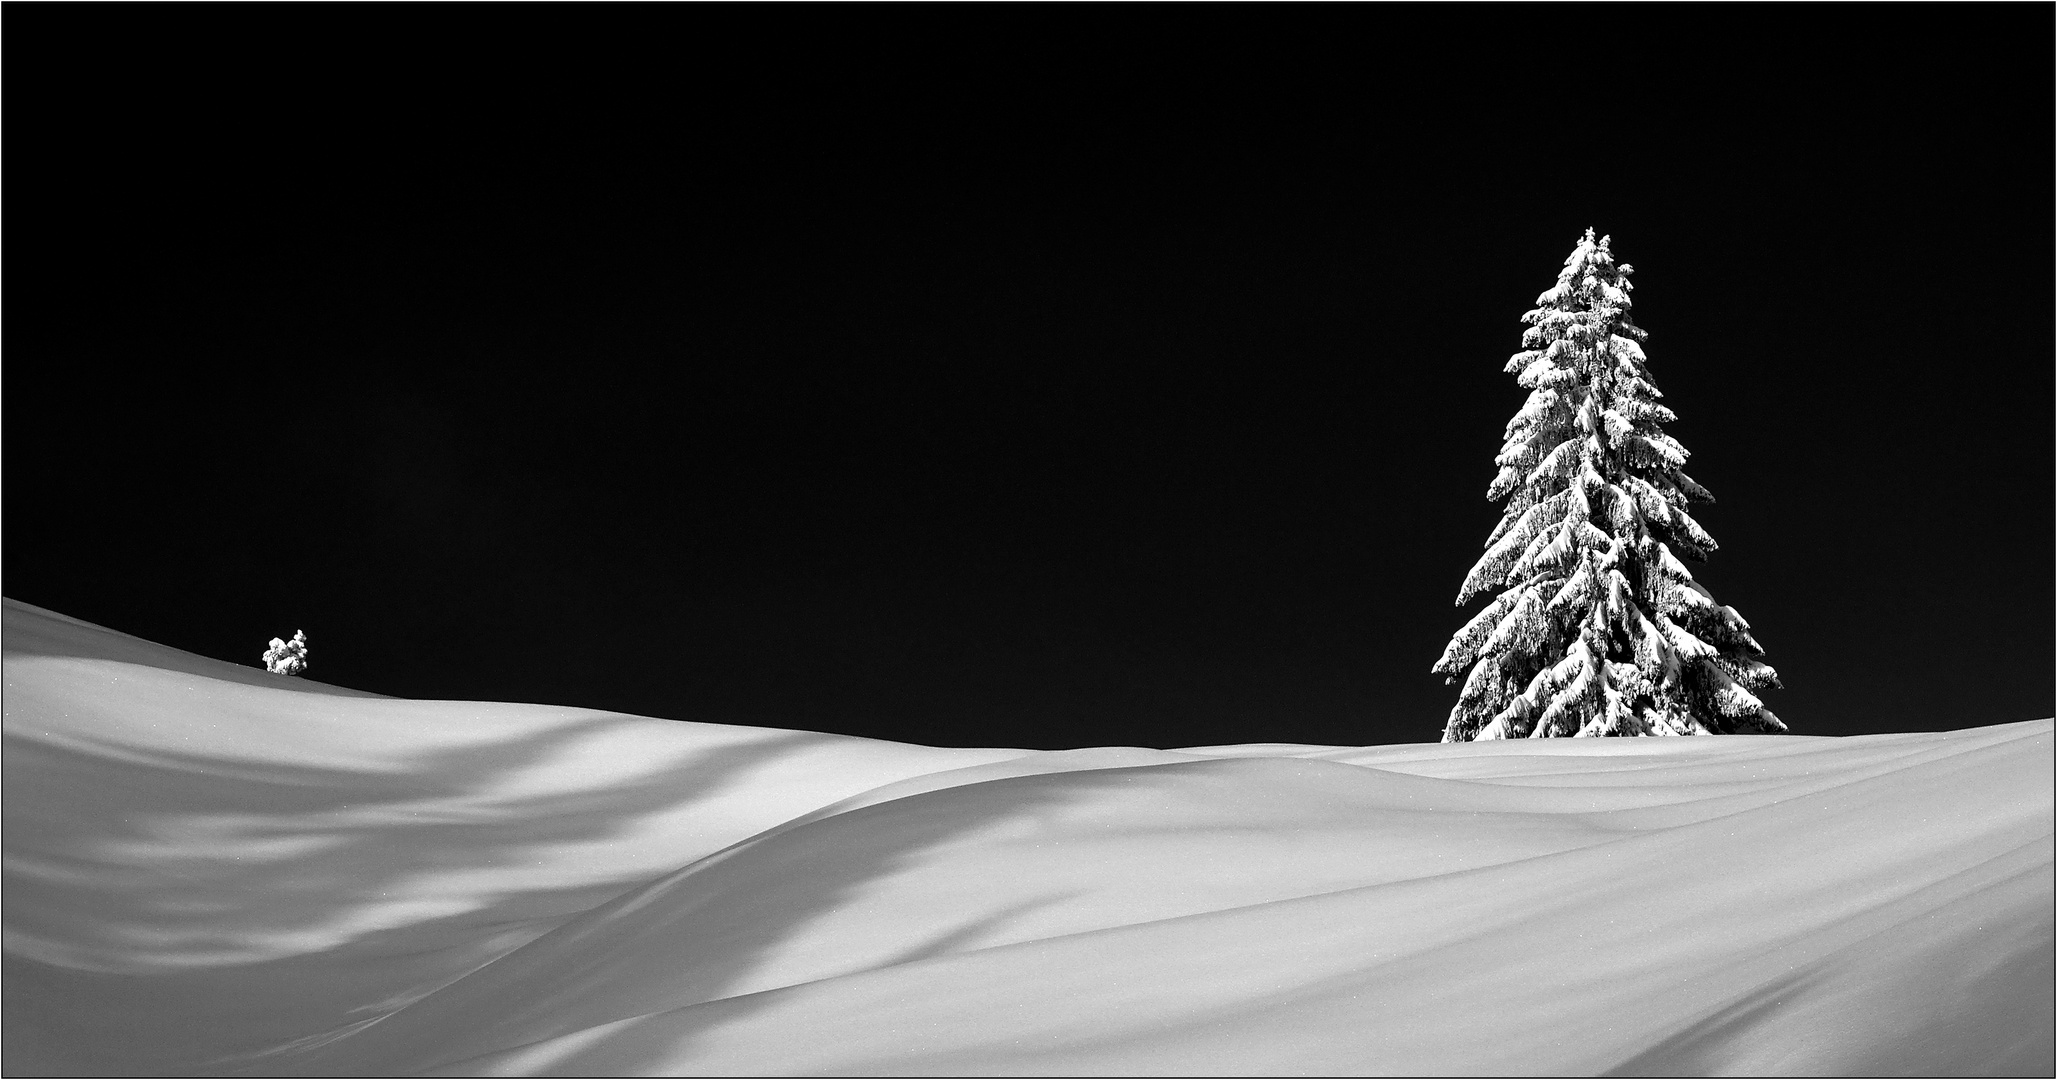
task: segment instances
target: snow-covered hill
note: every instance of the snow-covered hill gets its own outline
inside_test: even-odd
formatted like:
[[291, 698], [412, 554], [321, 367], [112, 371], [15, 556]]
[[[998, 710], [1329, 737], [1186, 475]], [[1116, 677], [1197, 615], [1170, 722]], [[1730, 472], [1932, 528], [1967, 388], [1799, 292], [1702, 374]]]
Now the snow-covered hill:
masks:
[[2049, 720], [1925, 735], [1524, 741], [1456, 746], [948, 749], [520, 704], [389, 699], [207, 660], [8, 600], [5, 605], [5, 1070], [11, 1074], [872, 1074], [2039, 1074], [2053, 1070], [2052, 726]]

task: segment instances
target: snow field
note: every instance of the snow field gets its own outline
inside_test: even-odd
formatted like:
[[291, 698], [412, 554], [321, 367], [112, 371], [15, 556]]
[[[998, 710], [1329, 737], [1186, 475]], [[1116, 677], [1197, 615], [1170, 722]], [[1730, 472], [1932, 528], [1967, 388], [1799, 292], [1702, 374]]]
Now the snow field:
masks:
[[447, 1074], [2048, 1074], [2052, 1067], [2051, 722], [1848, 739], [1758, 736], [1349, 747], [946, 749], [529, 705], [384, 699], [205, 660], [8, 600], [5, 606], [5, 1068], [20, 1073]]

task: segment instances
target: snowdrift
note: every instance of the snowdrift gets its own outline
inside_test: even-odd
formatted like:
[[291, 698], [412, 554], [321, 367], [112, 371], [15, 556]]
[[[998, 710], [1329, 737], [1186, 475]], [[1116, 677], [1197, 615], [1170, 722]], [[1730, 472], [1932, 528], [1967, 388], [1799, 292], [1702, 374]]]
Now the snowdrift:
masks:
[[2049, 1075], [2053, 1068], [2052, 728], [2049, 720], [1924, 735], [1531, 741], [1457, 746], [948, 749], [520, 704], [389, 699], [207, 660], [8, 600], [5, 604], [5, 1071], [30, 1074], [1945, 1074]]

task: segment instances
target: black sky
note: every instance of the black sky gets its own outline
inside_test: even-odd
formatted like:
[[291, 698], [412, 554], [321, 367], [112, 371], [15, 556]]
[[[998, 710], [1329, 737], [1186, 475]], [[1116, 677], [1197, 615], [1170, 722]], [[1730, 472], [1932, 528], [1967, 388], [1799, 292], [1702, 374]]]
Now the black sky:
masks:
[[1861, 35], [1782, 8], [116, 8], [12, 5], [6, 15], [4, 590], [11, 597], [199, 653], [254, 665], [268, 638], [306, 629], [318, 679], [404, 697], [533, 701], [942, 744], [1032, 747], [1433, 741], [1455, 694], [1427, 669], [1476, 605], [1450, 604], [1499, 511], [1483, 499], [1503, 427], [1525, 395], [1503, 371], [1526, 311], [1589, 224], [1637, 269], [1636, 316], [1693, 474], [1721, 500], [1698, 515], [1722, 548], [1696, 575], [1750, 620], [1788, 686], [1767, 701], [1801, 735], [1930, 730], [2041, 718], [2053, 710], [2053, 11], [2048, 5], [1865, 10]]

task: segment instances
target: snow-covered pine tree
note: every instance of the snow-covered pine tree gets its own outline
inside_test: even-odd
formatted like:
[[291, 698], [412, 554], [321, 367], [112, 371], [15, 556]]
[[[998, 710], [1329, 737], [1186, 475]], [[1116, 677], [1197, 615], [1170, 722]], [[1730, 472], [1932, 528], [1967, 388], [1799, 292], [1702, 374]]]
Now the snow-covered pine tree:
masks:
[[277, 638], [271, 639], [270, 646], [262, 656], [268, 670], [272, 673], [293, 676], [299, 675], [308, 667], [307, 640], [303, 630], [297, 630], [294, 638], [289, 641]]
[[1629, 320], [1630, 265], [1615, 265], [1606, 238], [1587, 230], [1553, 285], [1524, 317], [1523, 349], [1505, 367], [1531, 395], [1509, 424], [1488, 499], [1508, 499], [1503, 517], [1462, 587], [1456, 603], [1495, 589], [1498, 597], [1457, 632], [1432, 670], [1452, 682], [1469, 670], [1443, 736], [1445, 742], [1515, 737], [1783, 732], [1786, 727], [1752, 692], [1780, 684], [1740, 613], [1716, 603], [1678, 558], [1704, 561], [1716, 543], [1685, 510], [1689, 501], [1712, 501], [1712, 495], [1681, 471], [1688, 453], [1657, 426], [1676, 417], [1661, 404], [1640, 344], [1648, 335]]

